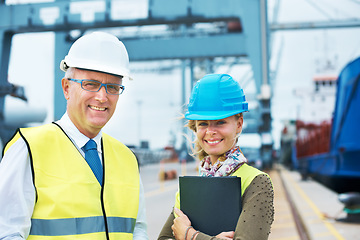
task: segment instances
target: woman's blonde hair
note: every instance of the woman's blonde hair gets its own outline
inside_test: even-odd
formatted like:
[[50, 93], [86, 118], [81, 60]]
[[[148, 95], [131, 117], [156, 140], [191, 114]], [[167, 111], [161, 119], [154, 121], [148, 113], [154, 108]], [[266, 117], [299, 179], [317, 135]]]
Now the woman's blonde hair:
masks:
[[[195, 145], [190, 149], [192, 150], [192, 154], [190, 154], [194, 157], [196, 157], [200, 160], [209, 155], [202, 149], [202, 148], [199, 143], [199, 141], [196, 136], [194, 141], [191, 142]], [[192, 130], [195, 134], [196, 132], [196, 121], [198, 120], [189, 120], [187, 124], [185, 126]], [[234, 115], [236, 119], [237, 120], [241, 118], [243, 118], [243, 113], [239, 113]], [[236, 140], [237, 143], [237, 140], [241, 132], [237, 135]]]

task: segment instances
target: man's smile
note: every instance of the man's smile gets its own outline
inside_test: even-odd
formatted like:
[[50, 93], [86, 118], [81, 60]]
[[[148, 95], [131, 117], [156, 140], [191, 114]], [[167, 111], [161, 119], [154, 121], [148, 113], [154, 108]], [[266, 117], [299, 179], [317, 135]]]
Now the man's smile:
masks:
[[94, 110], [100, 111], [104, 111], [108, 108], [102, 107], [100, 107], [89, 105], [90, 108]]

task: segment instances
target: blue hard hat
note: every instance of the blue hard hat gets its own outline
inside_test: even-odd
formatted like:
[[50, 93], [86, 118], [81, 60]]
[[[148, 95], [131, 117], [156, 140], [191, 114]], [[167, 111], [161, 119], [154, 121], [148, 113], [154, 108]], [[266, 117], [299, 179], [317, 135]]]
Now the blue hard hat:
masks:
[[191, 94], [188, 106], [188, 110], [185, 114], [185, 118], [189, 120], [216, 120], [226, 118], [231, 116], [248, 110], [248, 107], [243, 90], [237, 82], [228, 74], [208, 74], [198, 81], [194, 87]]

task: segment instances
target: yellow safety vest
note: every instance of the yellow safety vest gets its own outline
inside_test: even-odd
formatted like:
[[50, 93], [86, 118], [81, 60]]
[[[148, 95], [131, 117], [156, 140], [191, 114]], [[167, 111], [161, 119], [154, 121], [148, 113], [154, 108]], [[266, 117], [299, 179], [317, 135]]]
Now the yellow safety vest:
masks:
[[132, 152], [123, 144], [106, 134], [102, 136], [104, 179], [103, 187], [100, 185], [84, 158], [62, 130], [55, 124], [48, 124], [39, 127], [19, 129], [17, 133], [6, 147], [5, 152], [20, 136], [24, 139], [28, 147], [33, 174], [34, 185], [36, 190], [36, 202], [31, 221], [30, 240], [43, 240], [47, 239], [56, 240], [72, 240], [76, 239], [93, 240], [105, 239], [112, 240], [132, 240], [139, 204], [139, 173], [136, 158]]
[[[233, 176], [241, 177], [241, 195], [243, 195], [245, 191], [255, 177], [261, 174], [265, 174], [265, 173], [245, 163], [237, 170], [232, 174], [230, 175]], [[179, 190], [176, 194], [176, 198], [175, 205], [176, 208], [180, 209], [180, 197]]]

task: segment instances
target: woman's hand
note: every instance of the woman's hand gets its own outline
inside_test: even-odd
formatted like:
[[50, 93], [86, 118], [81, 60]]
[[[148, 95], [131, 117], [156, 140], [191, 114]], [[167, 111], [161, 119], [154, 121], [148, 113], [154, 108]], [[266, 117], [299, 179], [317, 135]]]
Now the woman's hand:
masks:
[[234, 231], [230, 231], [228, 232], [223, 232], [217, 235], [216, 238], [224, 239], [228, 240], [232, 240], [234, 236]]
[[189, 219], [180, 209], [174, 208], [174, 212], [179, 216], [174, 219], [172, 227], [171, 226], [174, 235], [177, 240], [183, 240], [185, 237], [186, 232], [187, 228], [191, 226], [191, 222]]
[[[180, 209], [174, 208], [174, 212], [179, 216], [174, 219], [174, 223], [171, 227], [176, 240], [181, 240], [185, 239], [185, 235], [187, 230], [191, 225], [191, 221], [189, 219]], [[223, 232], [217, 235], [216, 237], [222, 239], [228, 240], [232, 240], [234, 236], [234, 231], [230, 231], [228, 232]], [[191, 228], [188, 232], [187, 237], [192, 236], [196, 231], [195, 229]]]

